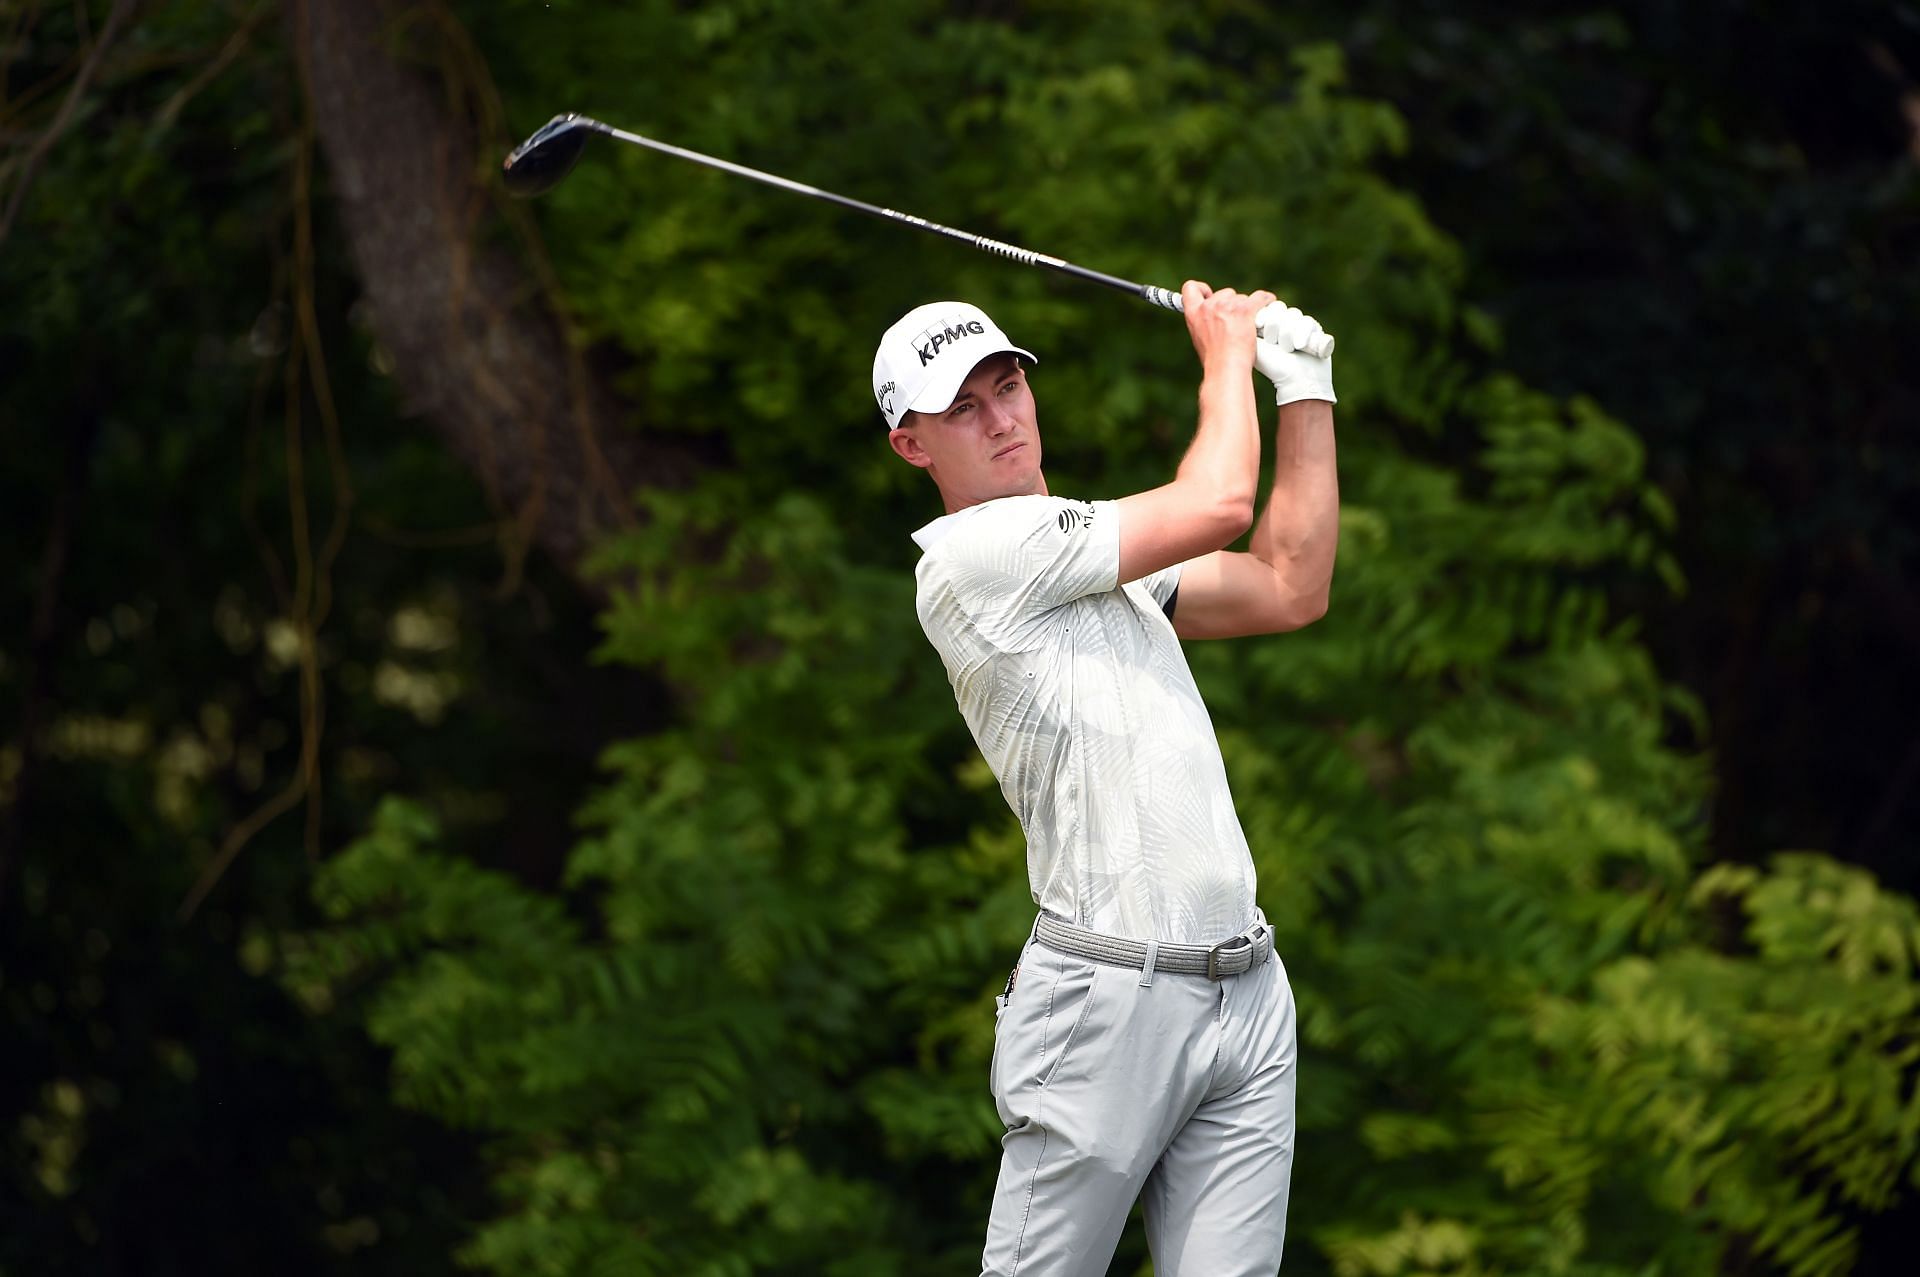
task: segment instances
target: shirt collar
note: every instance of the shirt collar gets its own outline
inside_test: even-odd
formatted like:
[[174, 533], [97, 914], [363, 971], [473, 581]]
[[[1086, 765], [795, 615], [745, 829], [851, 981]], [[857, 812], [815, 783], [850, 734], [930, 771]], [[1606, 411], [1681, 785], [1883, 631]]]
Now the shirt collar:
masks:
[[936, 544], [954, 531], [962, 520], [983, 509], [993, 502], [985, 502], [939, 517], [911, 534], [913, 539], [923, 552], [929, 552]]

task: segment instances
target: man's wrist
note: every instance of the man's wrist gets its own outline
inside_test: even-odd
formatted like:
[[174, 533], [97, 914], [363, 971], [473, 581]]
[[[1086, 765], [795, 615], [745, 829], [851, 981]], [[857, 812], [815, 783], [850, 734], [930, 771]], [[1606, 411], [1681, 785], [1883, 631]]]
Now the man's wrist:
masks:
[[1238, 387], [1242, 383], [1249, 382], [1255, 369], [1252, 359], [1224, 359], [1216, 363], [1211, 363], [1204, 367], [1200, 387], [1203, 396], [1213, 389]]
[[1321, 421], [1331, 424], [1334, 401], [1316, 398], [1302, 398], [1288, 401], [1280, 405], [1281, 410], [1277, 418], [1277, 425], [1282, 431], [1305, 427]]

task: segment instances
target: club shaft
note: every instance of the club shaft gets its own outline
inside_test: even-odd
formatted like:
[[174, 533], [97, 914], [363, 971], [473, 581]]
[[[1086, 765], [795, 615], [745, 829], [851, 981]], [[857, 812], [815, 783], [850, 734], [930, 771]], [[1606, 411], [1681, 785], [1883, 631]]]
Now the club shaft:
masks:
[[579, 123], [622, 141], [805, 196], [825, 200], [860, 212], [916, 227], [1028, 265], [1045, 267], [1076, 278], [1127, 292], [1151, 303], [1178, 312], [1183, 310], [1180, 294], [1166, 289], [1137, 283], [1013, 245], [932, 222], [912, 214], [889, 209], [766, 172], [652, 139], [583, 116]]

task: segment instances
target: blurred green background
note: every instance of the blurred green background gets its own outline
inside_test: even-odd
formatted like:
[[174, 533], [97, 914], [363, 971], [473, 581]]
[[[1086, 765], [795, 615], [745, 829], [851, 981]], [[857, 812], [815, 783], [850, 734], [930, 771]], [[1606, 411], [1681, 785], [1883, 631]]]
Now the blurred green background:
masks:
[[[0, 34], [0, 1274], [907, 1274], [975, 1272], [999, 1129], [985, 1085], [994, 993], [1030, 921], [1021, 842], [912, 614], [910, 531], [938, 511], [930, 487], [886, 450], [865, 381], [877, 332], [919, 301], [967, 296], [1031, 348], [1054, 491], [1108, 497], [1164, 480], [1191, 430], [1195, 364], [1178, 320], [1134, 301], [659, 156], [608, 146], [537, 204], [506, 198], [497, 165], [511, 144], [563, 109], [1136, 279], [1272, 287], [1337, 333], [1344, 534], [1331, 615], [1295, 636], [1191, 647], [1302, 1010], [1301, 1119], [1288, 1274], [1907, 1274], [1920, 1198], [1920, 733], [1920, 442], [1920, 6], [1828, 0], [1579, 3], [635, 0], [5, 0]], [[1113, 1271], [1149, 1271], [1136, 1228]]]

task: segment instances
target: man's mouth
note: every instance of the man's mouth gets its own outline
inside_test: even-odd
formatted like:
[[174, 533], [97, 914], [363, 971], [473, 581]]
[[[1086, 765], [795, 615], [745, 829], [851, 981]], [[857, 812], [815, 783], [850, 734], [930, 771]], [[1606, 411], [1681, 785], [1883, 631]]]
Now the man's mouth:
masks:
[[993, 459], [1000, 459], [1026, 446], [1023, 440], [1010, 445], [993, 454]]

